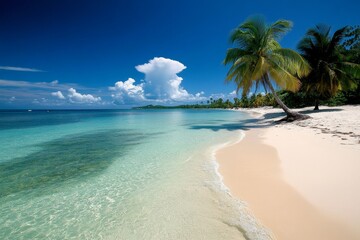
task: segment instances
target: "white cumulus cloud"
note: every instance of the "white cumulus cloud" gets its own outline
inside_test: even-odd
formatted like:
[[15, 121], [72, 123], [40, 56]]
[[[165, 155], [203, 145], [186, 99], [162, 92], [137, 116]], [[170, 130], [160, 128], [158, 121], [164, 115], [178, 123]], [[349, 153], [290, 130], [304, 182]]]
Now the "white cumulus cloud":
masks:
[[239, 97], [236, 91], [237, 90], [235, 90], [231, 92], [226, 94], [227, 93], [214, 93], [210, 95], [210, 98], [215, 99], [223, 98], [221, 99], [226, 100], [228, 100], [226, 99], [233, 100], [233, 98], [238, 97]]
[[134, 102], [143, 101], [145, 100], [144, 94], [143, 83], [142, 84], [134, 85], [135, 81], [134, 79], [130, 78], [128, 80], [124, 81], [120, 81], [116, 82], [114, 87], [110, 87], [109, 89], [114, 92], [112, 95], [113, 98], [116, 99], [116, 103], [130, 103]]
[[99, 97], [94, 97], [93, 95], [89, 94], [82, 94], [77, 92], [76, 89], [72, 88], [71, 88], [67, 91], [69, 92], [67, 96], [68, 96], [70, 102], [79, 103], [91, 103], [100, 102], [101, 100], [101, 98]]
[[65, 99], [65, 97], [62, 93], [61, 91], [56, 91], [58, 92], [52, 92], [51, 95], [60, 99]]
[[111, 94], [116, 103], [131, 103], [144, 101], [153, 102], [184, 102], [205, 100], [204, 92], [200, 92], [195, 94], [191, 94], [181, 86], [183, 79], [177, 75], [185, 69], [187, 69], [185, 65], [178, 61], [162, 57], [155, 57], [149, 61], [149, 62], [135, 67], [138, 71], [145, 74], [145, 77], [142, 83], [136, 84], [134, 79], [130, 78], [125, 81], [120, 81], [116, 82], [114, 87], [108, 88], [115, 93]]
[[189, 93], [184, 89], [180, 85], [184, 78], [179, 77], [177, 74], [186, 69], [186, 66], [178, 61], [161, 57], [156, 57], [147, 63], [135, 67], [138, 71], [145, 74], [145, 79], [144, 88], [147, 98], [152, 99], [177, 100], [185, 100], [190, 97]]

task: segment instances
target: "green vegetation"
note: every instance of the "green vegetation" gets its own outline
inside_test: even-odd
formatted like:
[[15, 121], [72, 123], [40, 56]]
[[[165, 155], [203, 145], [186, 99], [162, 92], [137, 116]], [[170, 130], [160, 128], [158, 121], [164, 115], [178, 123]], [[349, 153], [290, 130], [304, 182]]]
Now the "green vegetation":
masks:
[[[274, 107], [279, 107], [275, 99], [271, 93], [263, 94], [259, 93], [257, 94], [253, 94], [250, 96], [244, 96], [240, 98], [226, 99], [224, 102], [223, 98], [207, 100], [207, 104], [203, 103], [193, 104], [188, 104], [172, 106], [154, 105], [148, 105], [139, 107], [135, 107], [132, 109], [218, 109], [241, 108], [250, 108], [267, 107], [265, 106]], [[300, 108], [314, 105], [313, 104], [313, 98], [308, 97], [305, 92], [300, 92], [294, 93], [287, 91], [282, 90], [277, 92], [278, 97], [288, 106], [292, 108]], [[335, 106], [349, 104], [349, 101], [347, 97], [346, 92], [339, 91], [336, 95], [331, 98], [324, 101], [320, 101], [321, 105]]]
[[318, 25], [316, 27], [308, 30], [305, 36], [299, 43], [298, 48], [301, 53], [310, 65], [312, 69], [309, 75], [305, 76], [301, 80], [303, 84], [301, 89], [315, 100], [315, 110], [319, 110], [319, 101], [328, 99], [336, 95], [339, 90], [353, 90], [356, 86], [355, 79], [360, 77], [360, 66], [346, 60], [346, 51], [340, 47], [342, 42], [346, 36], [347, 31], [347, 27], [344, 27], [338, 30], [330, 37], [330, 26]]
[[[360, 64], [360, 27], [358, 26], [354, 26], [352, 27], [348, 27], [346, 34], [346, 39], [342, 45], [342, 53], [344, 56], [346, 61], [358, 64]], [[354, 89], [347, 91], [344, 92], [344, 96], [346, 100], [346, 104], [360, 104], [360, 79], [358, 76], [355, 80], [356, 87]]]
[[276, 103], [272, 94], [269, 93], [265, 95], [261, 94], [253, 95], [250, 97], [243, 96], [241, 99], [237, 98], [231, 99], [233, 100], [227, 99], [225, 101], [221, 98], [216, 99], [210, 98], [207, 102], [207, 104], [202, 103], [198, 104], [192, 104], [172, 106], [154, 105], [149, 105], [140, 107], [136, 107], [132, 109], [176, 109], [180, 108], [185, 109], [218, 109], [241, 108], [248, 108], [270, 106], [276, 106]]
[[243, 95], [247, 95], [253, 85], [262, 84], [265, 90], [270, 89], [278, 105], [284, 110], [287, 115], [286, 120], [292, 121], [298, 119], [304, 119], [308, 117], [293, 111], [289, 109], [277, 95], [270, 79], [283, 89], [295, 92], [300, 88], [300, 78], [305, 76], [309, 73], [310, 69], [306, 61], [296, 52], [290, 49], [281, 48], [278, 40], [292, 28], [292, 22], [285, 20], [279, 20], [272, 24], [267, 25], [262, 17], [254, 17], [248, 19], [232, 32], [230, 39], [231, 43], [236, 47], [228, 49], [224, 61], [224, 65], [231, 64], [226, 80], [235, 82], [237, 86], [237, 90], [242, 89]]

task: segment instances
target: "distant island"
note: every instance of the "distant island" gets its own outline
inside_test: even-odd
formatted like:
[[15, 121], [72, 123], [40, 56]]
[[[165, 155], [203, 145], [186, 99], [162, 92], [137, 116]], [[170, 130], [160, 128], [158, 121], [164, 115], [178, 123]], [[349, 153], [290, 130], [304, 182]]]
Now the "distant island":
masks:
[[234, 98], [234, 102], [233, 102], [228, 99], [225, 102], [222, 98], [216, 99], [210, 98], [209, 100], [202, 102], [194, 104], [184, 104], [172, 106], [156, 105], [152, 105], [152, 104], [144, 106], [136, 107], [131, 108], [134, 109], [199, 109], [218, 108], [229, 108], [240, 107], [240, 102], [238, 98]]

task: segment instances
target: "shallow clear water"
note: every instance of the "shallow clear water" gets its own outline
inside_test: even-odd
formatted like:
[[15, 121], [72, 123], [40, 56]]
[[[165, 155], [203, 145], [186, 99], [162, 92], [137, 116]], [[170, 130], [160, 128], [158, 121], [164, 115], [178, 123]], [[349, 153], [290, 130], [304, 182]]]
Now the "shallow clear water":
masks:
[[186, 110], [120, 110], [108, 111], [0, 112], [0, 239], [211, 239], [268, 239], [266, 231], [258, 226], [255, 221], [246, 211], [244, 204], [232, 198], [227, 192], [216, 170], [216, 163], [213, 157], [214, 150], [223, 144], [236, 141], [241, 137], [241, 123], [247, 119], [247, 115], [234, 111]]

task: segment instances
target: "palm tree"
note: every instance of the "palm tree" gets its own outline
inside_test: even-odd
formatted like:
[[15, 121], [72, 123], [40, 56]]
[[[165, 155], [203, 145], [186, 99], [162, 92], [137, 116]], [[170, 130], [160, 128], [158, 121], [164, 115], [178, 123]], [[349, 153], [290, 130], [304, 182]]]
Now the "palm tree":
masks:
[[307, 75], [310, 69], [306, 61], [296, 52], [290, 49], [282, 48], [278, 41], [281, 37], [291, 29], [292, 23], [286, 20], [279, 20], [268, 26], [262, 17], [252, 17], [247, 20], [232, 32], [230, 39], [231, 43], [236, 47], [228, 49], [224, 61], [224, 65], [231, 64], [230, 68], [227, 75], [226, 81], [234, 81], [237, 85], [237, 91], [242, 88], [242, 94], [247, 95], [255, 83], [256, 87], [260, 84], [264, 85], [265, 90], [270, 89], [277, 103], [285, 112], [287, 116], [284, 120], [290, 121], [309, 118], [307, 116], [290, 110], [281, 100], [277, 95], [272, 83], [273, 82], [285, 90], [296, 91], [300, 88], [300, 82], [299, 78]]
[[319, 110], [319, 100], [329, 98], [335, 95], [341, 89], [345, 90], [352, 89], [355, 85], [354, 79], [360, 77], [360, 65], [354, 63], [346, 62], [344, 56], [340, 53], [341, 48], [340, 44], [344, 40], [347, 30], [347, 26], [338, 30], [331, 37], [330, 34], [331, 27], [323, 25], [317, 25], [316, 27], [308, 30], [305, 36], [298, 45], [299, 50], [303, 56], [309, 63], [312, 68], [310, 74], [302, 79], [304, 90], [315, 98], [315, 110]]

